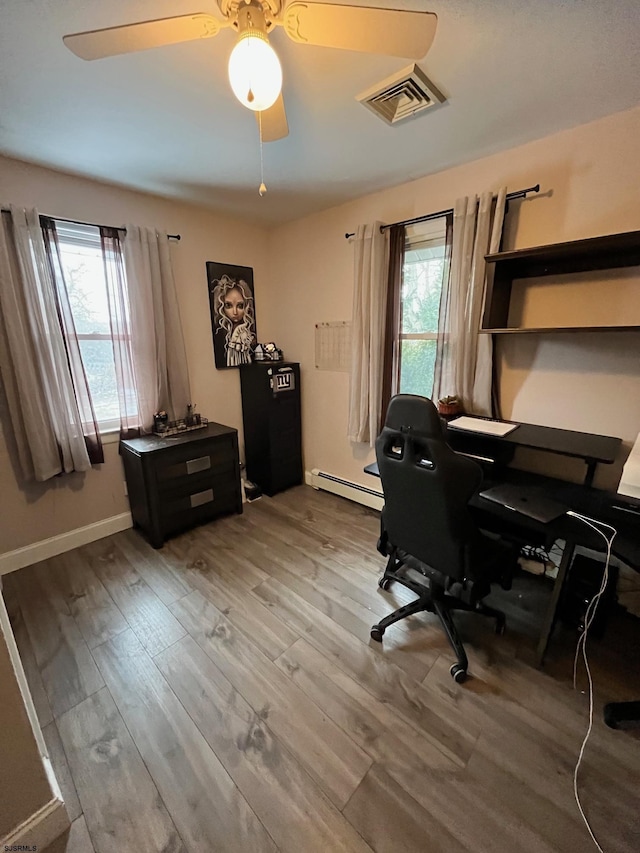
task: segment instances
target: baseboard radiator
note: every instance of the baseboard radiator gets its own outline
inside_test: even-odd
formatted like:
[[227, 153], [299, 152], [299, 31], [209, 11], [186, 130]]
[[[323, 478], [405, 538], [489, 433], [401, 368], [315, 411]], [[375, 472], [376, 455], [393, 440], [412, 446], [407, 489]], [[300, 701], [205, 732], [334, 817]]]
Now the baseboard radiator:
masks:
[[[384, 503], [383, 495], [380, 489], [371, 488], [347, 480], [319, 469], [313, 469], [305, 473], [305, 482], [318, 490], [324, 490], [377, 510], [381, 510]], [[377, 482], [372, 477], [373, 483]]]

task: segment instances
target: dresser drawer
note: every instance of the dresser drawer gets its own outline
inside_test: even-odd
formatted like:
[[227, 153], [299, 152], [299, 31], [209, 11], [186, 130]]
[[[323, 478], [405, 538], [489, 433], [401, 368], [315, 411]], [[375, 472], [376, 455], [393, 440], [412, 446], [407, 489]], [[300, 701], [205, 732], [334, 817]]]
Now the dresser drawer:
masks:
[[161, 507], [160, 513], [163, 530], [167, 534], [183, 529], [213, 518], [221, 514], [233, 511], [237, 509], [239, 498], [237, 486], [235, 481], [217, 481], [204, 488], [198, 487], [197, 491], [166, 498]]
[[213, 467], [171, 479], [159, 480], [157, 486], [161, 503], [171, 501], [173, 497], [199, 491], [205, 488], [201, 483], [235, 481], [239, 478], [235, 460], [225, 460], [224, 464], [220, 463]]
[[192, 445], [181, 445], [164, 453], [155, 461], [155, 472], [158, 484], [162, 486], [166, 482], [208, 471], [219, 471], [235, 463], [233, 443], [229, 440], [223, 439], [212, 442], [196, 442]]

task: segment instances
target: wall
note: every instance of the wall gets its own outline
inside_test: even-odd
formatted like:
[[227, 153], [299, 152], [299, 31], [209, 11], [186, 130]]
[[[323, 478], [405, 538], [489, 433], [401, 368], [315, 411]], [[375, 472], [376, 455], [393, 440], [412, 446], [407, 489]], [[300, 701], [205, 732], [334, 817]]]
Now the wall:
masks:
[[52, 800], [54, 796], [48, 780], [39, 749], [34, 736], [10, 656], [5, 630], [10, 631], [2, 598], [0, 594], [0, 683], [2, 687], [2, 700], [0, 704], [0, 803], [0, 839], [4, 837]]
[[[640, 109], [628, 111], [477, 161], [414, 181], [268, 231], [194, 207], [0, 158], [1, 203], [35, 206], [44, 214], [114, 224], [132, 222], [182, 234], [182, 240], [171, 247], [188, 357], [193, 399], [207, 417], [241, 428], [241, 404], [237, 371], [215, 371], [205, 276], [205, 260], [218, 260], [254, 267], [259, 338], [276, 340], [288, 358], [301, 361], [305, 468], [317, 467], [369, 486], [361, 467], [373, 458], [369, 448], [347, 442], [348, 374], [314, 370], [314, 323], [351, 318], [352, 250], [343, 233], [374, 219], [390, 222], [449, 207], [457, 197], [506, 184], [510, 190], [541, 183], [540, 195], [512, 205], [504, 246], [518, 248], [640, 228], [639, 177]], [[498, 371], [504, 417], [623, 437], [627, 450], [640, 429], [640, 332], [508, 336], [498, 340]], [[10, 444], [0, 434], [0, 554], [128, 511], [116, 445], [106, 446], [106, 462], [85, 475], [72, 475], [49, 484], [20, 488], [12, 466]], [[620, 465], [600, 468], [596, 484], [616, 486]], [[582, 476], [581, 463], [568, 464], [566, 476]]]
[[[392, 222], [451, 207], [455, 198], [506, 185], [510, 191], [541, 183], [541, 194], [512, 204], [503, 248], [520, 248], [640, 229], [640, 201], [637, 190], [640, 178], [640, 108], [620, 113], [534, 142], [390, 189], [280, 227], [270, 234], [272, 273], [269, 304], [261, 312], [287, 357], [302, 363], [304, 449], [306, 470], [316, 467], [369, 486], [361, 467], [374, 458], [368, 447], [350, 445], [346, 438], [348, 407], [348, 374], [317, 371], [314, 367], [314, 323], [350, 319], [352, 292], [352, 250], [344, 235], [360, 224], [377, 220]], [[640, 332], [581, 333], [504, 336], [498, 339], [498, 369], [503, 418], [623, 437], [624, 453], [616, 466], [600, 466], [595, 484], [615, 488], [623, 460], [640, 429]], [[564, 465], [566, 476], [581, 479], [585, 470], [581, 462]], [[559, 458], [554, 457], [554, 470], [558, 471]]]
[[[172, 243], [171, 253], [186, 344], [193, 399], [201, 413], [209, 418], [241, 429], [242, 419], [238, 371], [215, 371], [205, 269], [207, 259], [254, 267], [258, 330], [262, 323], [261, 309], [267, 273], [267, 239], [265, 230], [194, 207], [56, 172], [0, 157], [1, 203], [37, 207], [41, 213], [84, 221], [118, 225], [129, 222], [183, 235], [180, 243]], [[124, 493], [122, 468], [115, 443], [105, 447], [105, 463], [84, 474], [75, 474], [44, 484], [20, 487], [12, 465], [10, 436], [3, 437], [0, 426], [0, 554], [128, 511], [128, 503]], [[0, 411], [0, 423], [6, 427], [6, 419]]]

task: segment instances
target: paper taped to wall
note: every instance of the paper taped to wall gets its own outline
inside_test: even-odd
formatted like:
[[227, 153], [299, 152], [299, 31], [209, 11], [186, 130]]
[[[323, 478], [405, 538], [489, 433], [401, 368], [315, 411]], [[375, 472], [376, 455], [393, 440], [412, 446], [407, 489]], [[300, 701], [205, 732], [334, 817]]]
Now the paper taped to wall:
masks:
[[315, 325], [315, 363], [316, 369], [340, 372], [349, 372], [351, 360], [351, 323], [347, 321], [340, 321], [336, 322], [323, 322]]

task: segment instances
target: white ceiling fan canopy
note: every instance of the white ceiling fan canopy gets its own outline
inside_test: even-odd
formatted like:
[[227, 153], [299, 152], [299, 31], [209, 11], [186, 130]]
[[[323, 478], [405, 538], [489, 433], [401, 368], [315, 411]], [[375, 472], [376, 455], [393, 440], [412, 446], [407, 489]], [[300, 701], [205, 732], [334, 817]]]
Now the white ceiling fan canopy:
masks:
[[[281, 0], [256, 0], [262, 8], [264, 16], [266, 32], [268, 33], [275, 27], [282, 8], [282, 4]], [[246, 0], [217, 0], [217, 4], [223, 17], [231, 22], [231, 26], [238, 30], [238, 12], [240, 7], [246, 4]]]

